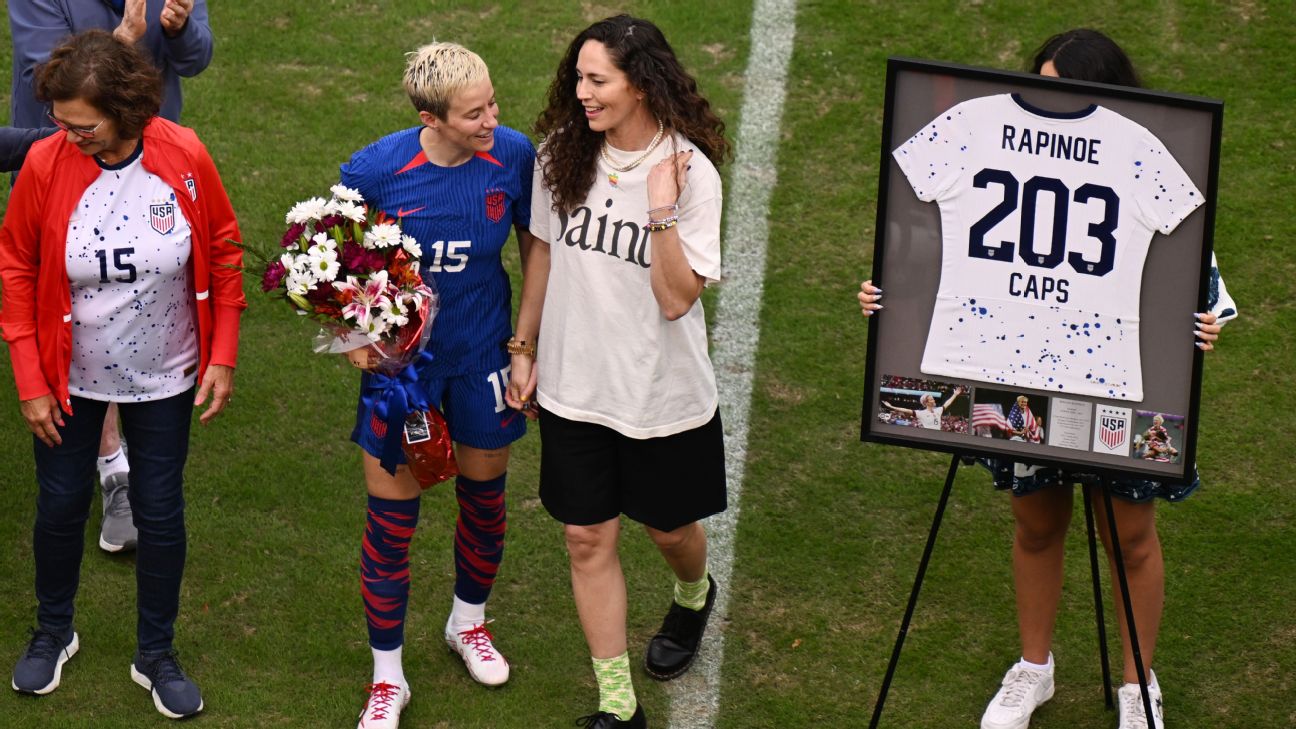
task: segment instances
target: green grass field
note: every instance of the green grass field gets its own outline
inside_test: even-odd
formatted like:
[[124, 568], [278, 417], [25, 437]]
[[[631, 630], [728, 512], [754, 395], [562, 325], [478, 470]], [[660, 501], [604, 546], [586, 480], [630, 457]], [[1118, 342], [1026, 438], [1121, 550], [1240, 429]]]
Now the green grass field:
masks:
[[[800, 4], [778, 158], [747, 464], [727, 622], [711, 621], [727, 635], [718, 727], [867, 726], [949, 458], [945, 455], [858, 443], [866, 331], [852, 293], [870, 267], [886, 56], [895, 54], [1020, 70], [1045, 36], [1080, 24], [1104, 29], [1126, 48], [1151, 88], [1222, 98], [1226, 105], [1216, 241], [1221, 268], [1242, 313], [1205, 366], [1200, 458], [1205, 487], [1184, 505], [1159, 507], [1169, 595], [1156, 663], [1171, 727], [1270, 727], [1296, 726], [1296, 545], [1292, 437], [1296, 420], [1284, 397], [1296, 387], [1292, 198], [1296, 190], [1296, 105], [1290, 83], [1296, 15], [1290, 2], [1175, 0], [1071, 4], [927, 0], [909, 3], [819, 0]], [[250, 280], [236, 399], [228, 413], [194, 435], [187, 474], [189, 558], [177, 638], [183, 661], [202, 687], [208, 705], [196, 727], [353, 726], [371, 667], [356, 579], [365, 498], [358, 451], [348, 440], [358, 377], [338, 359], [309, 353], [310, 327], [263, 297]], [[352, 150], [416, 120], [399, 87], [404, 52], [435, 38], [463, 42], [489, 62], [506, 124], [529, 131], [563, 47], [586, 23], [623, 9], [657, 20], [735, 132], [749, 48], [750, 2], [527, 3], [390, 0], [211, 2], [217, 49], [212, 67], [186, 84], [185, 123], [197, 129], [220, 166], [248, 242], [274, 245], [288, 205], [326, 190]], [[508, 553], [490, 606], [499, 645], [513, 664], [513, 680], [499, 691], [477, 687], [440, 641], [452, 585], [453, 493], [445, 484], [427, 493], [413, 556], [414, 587], [404, 656], [415, 698], [403, 718], [412, 727], [563, 727], [595, 708], [595, 689], [572, 601], [561, 531], [537, 500], [538, 439], [534, 431], [513, 450]], [[972, 727], [1018, 651], [1009, 559], [1012, 529], [1007, 496], [993, 492], [983, 471], [962, 470], [883, 721], [885, 727]], [[89, 539], [76, 618], [83, 645], [55, 694], [37, 700], [0, 691], [0, 727], [140, 727], [164, 723], [126, 672], [134, 643], [133, 558], [105, 556]], [[35, 488], [30, 444], [4, 356], [0, 373], [0, 493], [8, 507], [0, 527], [0, 667], [7, 672], [34, 621], [30, 540]], [[1116, 726], [1104, 710], [1080, 515], [1076, 516], [1054, 652], [1059, 665], [1057, 697], [1035, 714], [1034, 729]], [[622, 545], [630, 593], [631, 656], [636, 662], [667, 605], [670, 576], [643, 535], [628, 527]], [[667, 690], [637, 672], [637, 692], [657, 727], [670, 715]]]

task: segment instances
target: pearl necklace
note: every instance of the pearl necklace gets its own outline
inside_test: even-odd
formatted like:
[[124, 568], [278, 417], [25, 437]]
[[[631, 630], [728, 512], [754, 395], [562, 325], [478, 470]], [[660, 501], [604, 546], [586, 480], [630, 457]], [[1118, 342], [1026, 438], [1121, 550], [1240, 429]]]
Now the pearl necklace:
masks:
[[651, 155], [663, 137], [664, 128], [664, 124], [662, 120], [658, 119], [658, 129], [644, 153], [628, 164], [623, 166], [616, 165], [608, 153], [608, 145], [606, 139], [600, 149], [600, 154], [607, 165], [616, 172], [626, 172], [636, 167]]

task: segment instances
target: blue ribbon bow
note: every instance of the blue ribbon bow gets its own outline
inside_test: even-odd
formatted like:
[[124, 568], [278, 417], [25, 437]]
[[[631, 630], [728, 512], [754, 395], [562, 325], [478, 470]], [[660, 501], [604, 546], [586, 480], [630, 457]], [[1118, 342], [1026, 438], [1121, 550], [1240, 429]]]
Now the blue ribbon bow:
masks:
[[434, 357], [424, 350], [412, 361], [393, 376], [372, 372], [368, 377], [362, 393], [362, 401], [368, 411], [375, 414], [387, 424], [387, 431], [383, 441], [380, 463], [385, 470], [394, 475], [402, 449], [403, 432], [406, 419], [411, 413], [425, 410], [429, 408], [428, 396], [420, 384], [418, 366], [430, 364]]

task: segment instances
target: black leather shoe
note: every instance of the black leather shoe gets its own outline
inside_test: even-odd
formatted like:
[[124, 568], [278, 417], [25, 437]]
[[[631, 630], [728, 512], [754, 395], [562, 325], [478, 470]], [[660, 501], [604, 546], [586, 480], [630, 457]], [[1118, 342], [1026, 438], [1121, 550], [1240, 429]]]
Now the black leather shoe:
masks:
[[628, 721], [623, 721], [615, 714], [607, 712], [598, 712], [594, 714], [578, 718], [575, 723], [579, 726], [589, 729], [647, 729], [647, 724], [645, 714], [641, 703]]
[[651, 677], [661, 680], [668, 680], [678, 677], [687, 671], [694, 659], [703, 636], [709, 615], [713, 607], [718, 587], [714, 578], [708, 575], [709, 586], [704, 607], [699, 611], [692, 610], [673, 602], [658, 633], [649, 642], [645, 656], [645, 669]]

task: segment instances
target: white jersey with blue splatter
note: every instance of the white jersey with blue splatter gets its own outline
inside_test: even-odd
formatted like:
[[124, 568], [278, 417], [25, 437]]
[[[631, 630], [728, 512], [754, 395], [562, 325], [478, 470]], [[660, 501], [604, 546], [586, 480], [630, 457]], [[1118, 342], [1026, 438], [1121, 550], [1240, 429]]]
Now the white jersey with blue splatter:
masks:
[[1104, 107], [1093, 105], [1078, 112], [1059, 114], [1033, 107], [1014, 94], [970, 99], [942, 113], [892, 153], [920, 200], [939, 204], [944, 252], [939, 290], [921, 366], [921, 372], [1050, 391], [1138, 401], [1143, 398], [1139, 335], [1139, 306], [1143, 267], [1154, 232], [1168, 234], [1203, 202], [1202, 195], [1162, 143], [1144, 127]]
[[69, 374], [70, 394], [90, 399], [123, 402], [153, 401], [180, 394], [194, 385], [199, 356], [188, 276], [191, 248], [190, 227], [175, 198], [173, 189], [141, 165], [142, 154], [117, 167], [106, 167], [85, 192], [68, 224], [66, 260], [72, 303], [72, 358]]

